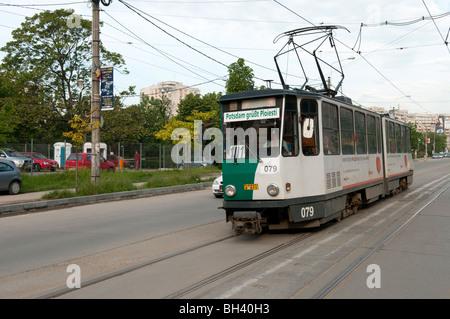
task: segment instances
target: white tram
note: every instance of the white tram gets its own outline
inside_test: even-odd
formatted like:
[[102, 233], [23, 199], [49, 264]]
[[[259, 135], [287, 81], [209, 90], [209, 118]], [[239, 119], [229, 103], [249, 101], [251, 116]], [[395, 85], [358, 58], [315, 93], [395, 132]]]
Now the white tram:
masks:
[[413, 179], [413, 164], [410, 145], [410, 127], [404, 123], [355, 106], [346, 98], [332, 98], [313, 91], [281, 89], [266, 89], [229, 94], [221, 97], [224, 158], [222, 167], [224, 196], [223, 209], [236, 234], [244, 232], [259, 233], [266, 229], [279, 229], [316, 227], [334, 219], [338, 220], [356, 211], [359, 207], [407, 188]]

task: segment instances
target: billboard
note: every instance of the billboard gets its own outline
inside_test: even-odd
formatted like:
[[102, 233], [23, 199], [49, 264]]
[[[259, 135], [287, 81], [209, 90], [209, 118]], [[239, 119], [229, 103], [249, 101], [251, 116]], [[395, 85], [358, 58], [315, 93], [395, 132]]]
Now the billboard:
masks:
[[106, 67], [101, 67], [101, 110], [110, 110], [114, 109], [114, 101], [113, 78], [113, 66], [104, 66]]
[[445, 121], [445, 117], [442, 115], [438, 115], [440, 116], [436, 116], [435, 121], [435, 132], [438, 134], [444, 134], [445, 132], [445, 124], [444, 126]]

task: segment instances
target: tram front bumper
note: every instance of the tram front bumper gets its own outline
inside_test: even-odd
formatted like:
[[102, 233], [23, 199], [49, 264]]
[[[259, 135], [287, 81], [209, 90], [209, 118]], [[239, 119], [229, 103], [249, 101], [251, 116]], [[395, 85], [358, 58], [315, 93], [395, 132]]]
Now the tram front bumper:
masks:
[[262, 233], [261, 220], [261, 213], [254, 211], [235, 211], [231, 219], [232, 225], [233, 230], [236, 235], [238, 235], [244, 232], [253, 233]]

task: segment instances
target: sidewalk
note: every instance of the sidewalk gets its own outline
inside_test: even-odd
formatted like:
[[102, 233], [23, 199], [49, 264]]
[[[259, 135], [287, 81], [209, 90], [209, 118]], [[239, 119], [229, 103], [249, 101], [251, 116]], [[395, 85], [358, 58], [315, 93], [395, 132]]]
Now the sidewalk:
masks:
[[147, 189], [139, 189], [137, 190], [86, 196], [69, 198], [57, 199], [49, 200], [45, 199], [41, 199], [43, 195], [51, 191], [25, 193], [16, 195], [0, 195], [0, 215], [11, 213], [17, 213], [37, 209], [43, 209], [54, 208], [61, 206], [94, 203], [104, 201], [121, 200], [119, 199], [134, 197], [142, 197], [167, 194], [179, 192], [198, 190], [209, 188], [212, 186], [212, 182], [201, 182], [203, 183], [181, 185], [177, 186], [166, 187]]
[[34, 192], [26, 193], [15, 195], [10, 195], [6, 194], [4, 195], [0, 195], [0, 206], [14, 204], [29, 202], [40, 201], [43, 195], [44, 195], [51, 192], [49, 191], [44, 191], [40, 192]]

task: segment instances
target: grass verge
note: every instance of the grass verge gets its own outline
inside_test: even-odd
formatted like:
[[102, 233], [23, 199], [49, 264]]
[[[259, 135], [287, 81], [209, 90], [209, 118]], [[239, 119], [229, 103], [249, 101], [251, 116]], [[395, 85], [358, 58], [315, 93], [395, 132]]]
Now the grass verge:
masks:
[[[213, 181], [213, 177], [205, 179], [202, 177], [221, 173], [217, 167], [206, 168], [195, 168], [180, 170], [156, 171], [146, 171], [100, 172], [100, 182], [94, 184], [90, 182], [91, 174], [90, 170], [80, 170], [78, 173], [78, 194], [75, 193], [75, 171], [67, 171], [51, 174], [44, 174], [31, 177], [29, 174], [22, 174], [22, 193], [42, 191], [51, 191], [42, 198], [52, 199], [73, 197], [134, 190], [138, 188], [153, 188], [198, 183], [204, 181]], [[140, 183], [143, 184], [138, 187], [133, 184]]]

